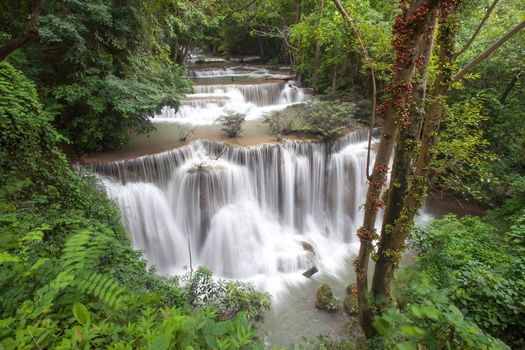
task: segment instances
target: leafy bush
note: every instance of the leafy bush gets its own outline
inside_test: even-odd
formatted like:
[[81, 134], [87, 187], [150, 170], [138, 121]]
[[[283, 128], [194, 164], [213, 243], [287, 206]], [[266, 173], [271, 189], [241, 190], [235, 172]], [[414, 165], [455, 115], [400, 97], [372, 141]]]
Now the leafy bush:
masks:
[[294, 125], [295, 123], [294, 118], [291, 114], [287, 114], [283, 112], [279, 111], [276, 111], [265, 114], [263, 122], [269, 127], [272, 134], [277, 136], [278, 139], [281, 139], [283, 135], [287, 135], [291, 134], [294, 130]]
[[237, 137], [241, 133], [244, 122], [245, 122], [246, 116], [245, 114], [232, 111], [227, 111], [223, 116], [219, 117], [216, 121], [218, 123], [222, 126], [221, 130], [226, 133], [227, 136], [231, 138]]
[[355, 104], [347, 102], [327, 101], [314, 101], [306, 104], [300, 112], [300, 124], [299, 129], [304, 132], [313, 134], [319, 137], [325, 142], [332, 142], [341, 134], [343, 130], [357, 125], [353, 118]]
[[472, 99], [451, 105], [445, 118], [439, 134], [438, 152], [432, 166], [432, 170], [434, 174], [433, 188], [458, 194], [464, 197], [481, 200], [480, 184], [494, 182], [494, 176], [490, 172], [490, 163], [495, 160], [495, 155], [488, 149], [489, 143], [485, 138], [483, 126], [488, 118], [482, 115], [480, 100], [472, 98]]
[[[525, 283], [523, 254], [525, 247], [523, 235], [524, 229], [523, 221], [519, 221], [507, 232], [502, 236], [498, 235], [495, 229], [478, 218], [468, 217], [459, 219], [453, 216], [447, 216], [423, 228], [416, 229], [410, 243], [419, 253], [416, 263], [404, 271], [397, 283], [398, 302], [403, 305], [410, 304], [424, 305], [427, 300], [432, 300], [432, 294], [442, 293], [458, 308], [468, 322], [476, 323], [485, 333], [502, 339], [515, 347], [524, 343], [523, 335], [521, 331], [525, 326], [525, 321], [523, 305], [525, 301]], [[448, 301], [438, 300], [434, 306], [442, 312], [449, 312], [438, 305], [448, 305]]]
[[238, 281], [230, 281], [213, 279], [211, 271], [204, 267], [200, 267], [193, 273], [188, 273], [182, 277], [181, 283], [187, 291], [189, 296], [189, 304], [194, 307], [199, 308], [211, 307], [216, 310], [220, 319], [230, 319], [238, 313], [243, 311], [249, 319], [261, 320], [262, 314], [270, 308], [270, 296], [266, 293], [256, 291], [252, 284]]
[[415, 285], [411, 287], [421, 292], [422, 301], [411, 303], [402, 311], [395, 309], [388, 309], [379, 317], [375, 319], [374, 324], [379, 336], [374, 339], [370, 347], [374, 349], [396, 349], [403, 350], [424, 348], [429, 349], [491, 349], [511, 349], [500, 341], [483, 332], [475, 323], [465, 318], [461, 312], [448, 298], [445, 290], [437, 290], [428, 285]]
[[[45, 117], [33, 86], [24, 76], [3, 62], [0, 66], [0, 118], [2, 153], [0, 164], [0, 280], [0, 348], [53, 348], [60, 349], [83, 348], [154, 348], [162, 349], [201, 348], [221, 349], [260, 348], [249, 319], [258, 317], [270, 305], [267, 296], [254, 290], [251, 285], [232, 282], [214, 282], [208, 285], [219, 298], [189, 304], [200, 297], [191, 294], [196, 290], [183, 285], [180, 277], [162, 277], [147, 269], [141, 253], [133, 250], [119, 219], [118, 211], [102, 192], [98, 192], [91, 177], [80, 177], [71, 170], [65, 157], [56, 145], [60, 139]], [[201, 278], [195, 277], [192, 285], [206, 288]]]

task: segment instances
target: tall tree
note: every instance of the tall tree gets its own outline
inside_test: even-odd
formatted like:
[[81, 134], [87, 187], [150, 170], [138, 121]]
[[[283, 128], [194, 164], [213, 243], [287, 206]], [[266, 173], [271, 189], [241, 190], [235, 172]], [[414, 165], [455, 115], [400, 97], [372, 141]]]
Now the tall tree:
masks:
[[363, 226], [359, 229], [357, 234], [360, 240], [360, 247], [359, 254], [354, 263], [356, 269], [358, 297], [360, 309], [361, 325], [366, 336], [371, 338], [376, 332], [372, 324], [373, 314], [368, 294], [368, 268], [370, 255], [372, 251], [372, 241], [378, 238], [375, 226], [378, 211], [384, 205], [380, 195], [387, 179], [388, 167], [400, 125], [407, 125], [409, 117], [409, 111], [412, 100], [412, 79], [417, 61], [417, 48], [423, 34], [428, 31], [431, 21], [432, 14], [439, 4], [439, 0], [412, 0], [407, 2], [400, 2], [400, 12], [397, 17], [393, 29], [394, 35], [393, 39], [396, 55], [389, 91], [391, 96], [383, 105], [384, 116], [381, 137], [372, 174], [371, 174], [365, 207]]
[[[523, 23], [518, 24], [464, 67], [460, 72], [453, 76], [455, 35], [458, 27], [456, 11], [459, 0], [443, 0], [430, 10], [435, 15], [435, 10], [439, 7], [438, 69], [426, 107], [420, 103], [424, 103], [426, 84], [418, 80], [427, 73], [421, 70], [428, 62], [429, 56], [424, 55], [432, 47], [428, 40], [435, 25], [431, 15], [425, 19], [427, 32], [423, 37], [423, 41], [411, 40], [412, 46], [396, 46], [399, 52], [397, 60], [413, 53], [419, 48], [419, 57], [422, 62], [419, 73], [401, 80], [399, 75], [394, 74], [390, 88], [394, 98], [399, 98], [399, 85], [403, 88], [402, 99], [394, 100], [387, 100], [382, 135], [366, 203], [364, 225], [358, 232], [361, 243], [360, 254], [356, 262], [358, 288], [363, 330], [368, 337], [374, 335], [374, 330], [371, 324], [374, 312], [380, 311], [390, 303], [391, 283], [416, 215], [423, 204], [429, 188], [431, 163], [436, 154], [437, 140], [440, 123], [444, 114], [447, 95], [452, 82], [462, 77], [524, 27]], [[372, 296], [368, 295], [366, 270], [369, 258], [373, 240], [379, 238], [374, 227], [377, 211], [383, 204], [380, 197], [388, 169], [388, 162], [394, 144], [396, 150], [380, 239], [378, 246], [378, 258], [373, 277]], [[397, 18], [395, 29], [396, 40], [406, 37], [406, 22]], [[412, 81], [414, 81], [418, 91], [412, 94]], [[420, 102], [413, 101], [414, 95], [419, 98]], [[423, 120], [418, 116], [423, 111]], [[414, 69], [415, 63], [410, 68]]]

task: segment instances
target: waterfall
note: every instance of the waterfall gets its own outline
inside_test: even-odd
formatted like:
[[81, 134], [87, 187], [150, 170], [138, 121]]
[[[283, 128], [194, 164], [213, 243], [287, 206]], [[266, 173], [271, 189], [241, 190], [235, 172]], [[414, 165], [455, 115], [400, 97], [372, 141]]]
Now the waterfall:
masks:
[[[366, 188], [366, 129], [352, 133], [339, 140], [330, 154], [321, 143], [291, 141], [275, 144], [233, 148], [221, 143], [199, 140], [181, 148], [158, 154], [114, 162], [95, 164], [94, 168], [107, 191], [123, 212], [123, 222], [137, 248], [144, 250], [148, 262], [163, 273], [172, 273], [189, 264], [188, 249], [191, 249], [194, 265], [207, 265], [219, 276], [231, 278], [247, 278], [288, 274], [300, 274], [313, 264], [330, 272], [336, 250], [348, 252], [357, 246], [356, 227], [362, 220], [361, 205], [365, 202]], [[314, 252], [304, 248], [305, 242], [314, 248]]]
[[246, 120], [260, 119], [263, 113], [275, 110], [280, 110], [297, 103], [306, 102], [310, 96], [293, 81], [284, 81], [285, 75], [282, 70], [271, 71], [265, 68], [250, 66], [238, 66], [236, 67], [223, 67], [207, 69], [196, 69], [189, 73], [195, 80], [196, 84], [193, 88], [193, 93], [185, 96], [178, 110], [166, 107], [157, 115], [150, 120], [154, 122], [173, 122], [194, 125], [209, 125], [214, 123], [216, 119], [228, 111], [234, 111], [246, 114]]

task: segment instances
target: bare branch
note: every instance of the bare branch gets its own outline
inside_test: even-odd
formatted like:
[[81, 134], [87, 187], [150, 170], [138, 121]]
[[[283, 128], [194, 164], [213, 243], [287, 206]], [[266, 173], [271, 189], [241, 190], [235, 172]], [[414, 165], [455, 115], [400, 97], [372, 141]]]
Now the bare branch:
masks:
[[477, 36], [480, 32], [482, 28], [490, 16], [492, 12], [499, 0], [494, 0], [490, 7], [487, 10], [484, 17], [477, 28], [473, 34], [464, 46], [460, 50], [455, 53], [454, 54], [454, 58], [456, 58], [465, 52], [471, 45], [474, 41]]
[[495, 43], [477, 56], [471, 61], [459, 72], [452, 77], [454, 81], [460, 80], [462, 78], [468, 73], [478, 64], [491, 54], [525, 27], [525, 20], [517, 25], [508, 32], [503, 36]]

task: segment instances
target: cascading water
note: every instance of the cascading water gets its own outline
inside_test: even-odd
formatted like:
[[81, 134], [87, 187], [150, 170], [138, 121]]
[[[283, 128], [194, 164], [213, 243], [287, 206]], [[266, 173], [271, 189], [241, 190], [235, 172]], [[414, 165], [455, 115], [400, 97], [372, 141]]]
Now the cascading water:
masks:
[[337, 259], [347, 255], [356, 244], [355, 227], [362, 219], [359, 207], [364, 201], [366, 186], [365, 170], [366, 160], [366, 132], [358, 131], [346, 136], [335, 145], [335, 151], [330, 155], [323, 144], [289, 141], [279, 144], [240, 148], [232, 148], [220, 143], [198, 140], [184, 147], [163, 153], [129, 160], [97, 164], [94, 169], [102, 176], [105, 188], [121, 209], [125, 224], [137, 248], [144, 250], [148, 261], [164, 273], [172, 273], [189, 264], [190, 249], [195, 266], [201, 264], [210, 267], [218, 276], [249, 279], [262, 276], [273, 278], [288, 274], [299, 275], [313, 265], [332, 273], [337, 266]]
[[[356, 279], [351, 264], [358, 247], [357, 228], [361, 224], [367, 188], [366, 170], [367, 130], [358, 130], [339, 139], [330, 151], [321, 143], [291, 141], [247, 147], [232, 148], [222, 143], [200, 140], [170, 151], [127, 160], [94, 164], [94, 168], [107, 192], [120, 208], [124, 224], [136, 248], [142, 250], [150, 265], [155, 265], [160, 273], [171, 274], [190, 264], [207, 266], [219, 277], [249, 280], [273, 295], [272, 309], [261, 326], [270, 344], [289, 344], [297, 341], [301, 335], [314, 337], [320, 334], [340, 335], [345, 332], [342, 313], [330, 314], [316, 311], [314, 304], [315, 291], [322, 282], [329, 282], [337, 296], [343, 296], [346, 284]], [[292, 104], [307, 100], [308, 95], [292, 82], [278, 81], [280, 73], [259, 67], [238, 66], [195, 70], [191, 74], [197, 83], [192, 94], [186, 96], [178, 112], [166, 108], [157, 120], [194, 125], [209, 125], [227, 110], [247, 113], [247, 119], [258, 119], [266, 111], [282, 109]], [[309, 279], [301, 274], [314, 265], [320, 271]]]
[[[163, 274], [178, 273], [183, 267], [205, 265], [219, 277], [248, 280], [273, 295], [272, 310], [265, 316], [268, 321], [261, 325], [269, 343], [289, 344], [302, 335], [314, 336], [331, 332], [344, 322], [322, 313], [309, 320], [315, 311], [313, 300], [318, 283], [326, 281], [332, 285], [336, 294], [344, 291], [344, 285], [353, 279], [351, 262], [358, 247], [356, 228], [362, 220], [363, 211], [359, 208], [365, 201], [367, 132], [363, 130], [348, 134], [336, 142], [329, 151], [323, 143], [286, 141], [280, 143], [234, 148], [219, 142], [200, 140], [166, 152], [113, 162], [95, 163], [94, 168], [107, 192], [120, 208], [123, 222], [136, 248], [142, 250], [148, 262]], [[196, 68], [191, 75], [195, 81], [194, 93], [186, 96], [177, 112], [167, 108], [152, 121], [160, 121], [159, 127], [168, 132], [179, 124], [202, 125], [204, 129], [227, 111], [247, 113], [247, 120], [258, 119], [267, 111], [284, 109], [288, 106], [308, 100], [309, 95], [280, 71], [271, 71], [262, 67], [239, 66], [234, 67]], [[304, 277], [303, 272], [314, 266], [320, 271], [311, 278]], [[250, 120], [252, 126], [261, 122]]]
[[228, 111], [245, 113], [247, 121], [260, 118], [266, 112], [283, 109], [290, 105], [307, 101], [308, 95], [293, 81], [284, 81], [287, 75], [280, 71], [271, 71], [265, 68], [246, 66], [238, 66], [236, 67], [229, 67], [205, 69], [197, 69], [190, 73], [196, 81], [192, 94], [188, 94], [177, 111], [171, 108], [164, 108], [161, 113], [151, 120], [155, 122], [174, 122], [193, 125], [209, 125], [214, 123], [216, 119]]

